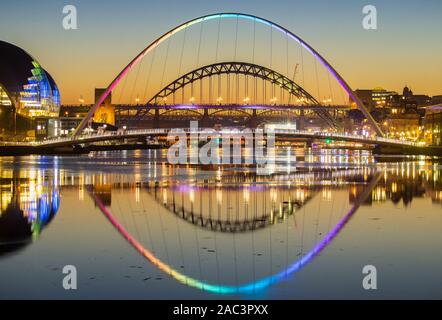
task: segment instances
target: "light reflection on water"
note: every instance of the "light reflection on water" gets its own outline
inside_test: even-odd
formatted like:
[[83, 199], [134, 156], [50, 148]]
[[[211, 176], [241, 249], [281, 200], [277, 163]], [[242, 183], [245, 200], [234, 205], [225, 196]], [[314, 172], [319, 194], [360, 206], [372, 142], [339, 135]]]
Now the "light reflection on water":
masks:
[[[158, 297], [159, 290], [164, 298], [182, 294], [188, 298], [201, 298], [211, 294], [226, 293], [233, 297], [237, 294], [260, 297], [264, 287], [266, 298], [316, 296], [308, 290], [303, 294], [304, 285], [298, 283], [303, 274], [317, 273], [319, 265], [325, 270], [337, 262], [332, 258], [342, 253], [332, 244], [346, 233], [344, 244], [350, 248], [353, 240], [364, 239], [370, 223], [377, 222], [377, 230], [392, 226], [383, 224], [384, 212], [399, 211], [420, 219], [423, 214], [440, 228], [442, 224], [440, 217], [442, 194], [441, 169], [437, 160], [417, 158], [376, 160], [367, 152], [327, 150], [305, 154], [284, 150], [278, 156], [276, 173], [271, 176], [257, 176], [252, 168], [207, 166], [169, 166], [162, 151], [109, 152], [77, 157], [26, 157], [1, 159], [0, 268], [0, 283], [17, 275], [12, 268], [22, 268], [14, 258], [27, 262], [39, 252], [42, 261], [31, 261], [45, 266], [50, 259], [50, 252], [45, 241], [51, 241], [51, 248], [63, 252], [57, 259], [59, 263], [71, 264], [69, 253], [62, 250], [73, 241], [81, 242], [85, 231], [80, 225], [88, 225], [93, 232], [88, 235], [92, 239], [110, 239], [121, 234], [120, 242], [127, 240], [138, 251], [137, 258], [145, 262], [140, 266], [129, 266], [132, 273], [139, 269], [151, 275], [138, 275], [141, 283], [164, 280], [160, 287], [146, 285], [142, 288], [128, 281], [136, 275], [131, 275], [118, 285], [119, 290], [126, 288], [129, 297]], [[52, 284], [30, 282], [28, 293], [16, 292], [14, 296], [33, 296], [33, 291], [50, 296], [62, 296], [66, 293], [52, 288], [54, 280], [47, 274], [44, 279]], [[109, 267], [116, 274], [126, 274], [118, 262], [134, 253], [129, 247], [117, 250], [112, 246]], [[92, 276], [87, 283], [90, 288], [78, 297], [103, 295], [94, 291]], [[109, 279], [100, 283], [109, 290], [108, 296], [118, 287]], [[319, 282], [310, 283], [320, 298], [323, 288]], [[410, 223], [399, 217], [394, 223], [407, 229]], [[340, 291], [339, 296], [354, 295], [356, 288]], [[100, 205], [111, 215], [96, 222], [95, 216], [105, 214]], [[440, 245], [440, 238], [433, 234], [432, 245]], [[360, 219], [357, 214], [364, 215], [364, 224], [351, 222]], [[77, 247], [77, 255], [84, 258], [86, 253]], [[431, 292], [440, 294], [442, 289], [437, 285]], [[8, 298], [8, 292], [0, 290], [0, 297]], [[66, 229], [71, 233], [69, 241], [63, 235]], [[108, 229], [114, 218], [112, 233]], [[93, 268], [94, 264], [89, 261], [86, 267]], [[357, 213], [347, 214], [360, 206]], [[302, 270], [296, 277], [291, 273]], [[98, 251], [94, 260], [102, 256]], [[82, 213], [77, 212], [76, 207], [83, 209]], [[323, 253], [330, 258], [323, 260]], [[91, 227], [89, 219], [95, 221]]]

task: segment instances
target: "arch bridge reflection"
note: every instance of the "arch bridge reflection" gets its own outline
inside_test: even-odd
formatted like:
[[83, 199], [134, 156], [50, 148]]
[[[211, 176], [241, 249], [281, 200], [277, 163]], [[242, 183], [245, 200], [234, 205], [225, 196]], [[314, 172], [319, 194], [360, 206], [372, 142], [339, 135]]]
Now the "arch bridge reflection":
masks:
[[147, 190], [153, 197], [172, 213], [185, 220], [195, 225], [215, 231], [226, 232], [243, 232], [263, 228], [285, 220], [292, 215], [304, 205], [319, 191], [318, 187], [300, 187], [294, 186], [270, 187], [263, 185], [251, 184], [247, 185], [222, 187], [210, 186], [158, 186]]
[[[283, 281], [310, 262], [327, 247], [351, 219], [361, 205], [370, 205], [374, 202], [396, 201], [402, 198], [405, 206], [415, 197], [423, 197], [422, 188], [435, 195], [436, 200], [441, 186], [438, 167], [414, 167], [412, 163], [398, 166], [383, 166], [350, 170], [325, 170], [267, 177], [248, 175], [232, 177], [225, 175], [208, 179], [170, 179], [133, 185], [130, 193], [116, 191], [111, 202], [107, 194], [104, 198], [101, 191], [108, 188], [100, 188], [100, 192], [90, 192], [91, 197], [100, 210], [121, 235], [143, 256], [162, 271], [183, 284], [202, 290], [219, 294], [249, 294]], [[306, 190], [293, 213], [279, 223], [269, 218], [272, 207], [275, 214], [289, 198], [295, 199], [296, 190]], [[246, 229], [241, 221], [250, 224], [254, 217], [254, 211], [268, 219], [261, 232], [238, 232], [259, 229]], [[307, 215], [304, 210], [298, 214], [292, 214], [308, 206]], [[249, 205], [259, 198], [254, 210]], [[272, 198], [272, 190], [276, 190], [277, 198]], [[226, 223], [221, 230], [221, 222]], [[256, 200], [251, 194], [257, 194]], [[195, 228], [193, 224], [204, 228]]]
[[[362, 168], [353, 170], [302, 170], [298, 173], [278, 175], [270, 177], [258, 176], [252, 173], [244, 174], [229, 174], [191, 182], [185, 182], [173, 180], [153, 181], [144, 183], [113, 185], [109, 182], [105, 184], [95, 184], [91, 187], [94, 195], [106, 206], [112, 206], [112, 189], [134, 189], [135, 201], [139, 203], [139, 195], [141, 190], [145, 191], [160, 205], [170, 213], [196, 226], [213, 231], [226, 232], [246, 232], [264, 228], [284, 221], [304, 206], [319, 193], [323, 197], [328, 197], [332, 188], [344, 188], [348, 183], [364, 184], [372, 178], [375, 169]], [[141, 209], [146, 212], [146, 207]]]
[[[365, 185], [372, 177], [375, 168], [363, 167], [350, 170], [320, 169], [313, 171], [309, 169], [290, 174], [281, 174], [270, 177], [257, 176], [252, 173], [236, 173], [232, 175], [227, 172], [221, 176], [204, 179], [181, 182], [175, 179], [166, 179], [148, 182], [118, 183], [107, 179], [105, 183], [100, 183], [100, 178], [94, 179], [93, 192], [105, 205], [110, 206], [112, 202], [112, 189], [133, 189], [134, 201], [138, 202], [140, 191], [144, 190], [159, 204], [176, 216], [194, 225], [210, 230], [222, 232], [245, 232], [263, 228], [283, 221], [301, 209], [313, 198], [319, 194], [323, 198], [331, 197], [331, 189], [347, 188], [349, 203], [353, 204], [365, 189]], [[383, 168], [383, 176], [361, 205], [370, 205], [381, 202], [390, 201], [397, 204], [402, 200], [404, 205], [408, 205], [415, 198], [430, 196], [435, 203], [441, 203], [442, 188], [439, 170], [430, 168], [419, 170], [406, 164]]]

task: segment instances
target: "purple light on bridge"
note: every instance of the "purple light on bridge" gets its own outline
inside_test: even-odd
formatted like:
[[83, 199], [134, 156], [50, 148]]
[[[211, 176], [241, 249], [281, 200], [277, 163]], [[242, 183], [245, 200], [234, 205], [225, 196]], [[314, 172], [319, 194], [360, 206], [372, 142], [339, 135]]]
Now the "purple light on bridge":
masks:
[[174, 106], [174, 109], [197, 109], [200, 107], [197, 105], [193, 105], [181, 104], [183, 105], [178, 105]]

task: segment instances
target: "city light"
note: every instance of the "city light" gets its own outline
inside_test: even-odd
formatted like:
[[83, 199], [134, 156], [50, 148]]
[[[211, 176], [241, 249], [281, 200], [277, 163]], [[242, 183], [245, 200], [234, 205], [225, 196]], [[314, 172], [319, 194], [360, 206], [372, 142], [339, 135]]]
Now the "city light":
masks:
[[[439, 257], [442, 223], [442, 96], [436, 47], [439, 31], [434, 25], [442, 4], [423, 5], [413, 21], [406, 5], [400, 12], [379, 7], [379, 30], [364, 27], [368, 22], [365, 4], [329, 6], [315, 4], [316, 11], [299, 1], [263, 2], [253, 10], [270, 13], [272, 20], [245, 13], [215, 13], [193, 17], [188, 13], [208, 10], [193, 0], [162, 5], [139, 1], [107, 6], [103, 18], [96, 9], [96, 19], [86, 19], [87, 10], [75, 3], [68, 5], [79, 11], [79, 32], [64, 27], [74, 17], [65, 13], [64, 5], [8, 2], [7, 13], [0, 21], [7, 39], [19, 39], [44, 66], [24, 50], [0, 40], [0, 260], [1, 295], [5, 298], [93, 299], [97, 298], [178, 299], [177, 308], [196, 312], [177, 314], [173, 305], [159, 318], [209, 318], [219, 310], [204, 309], [204, 299], [244, 300], [244, 304], [220, 302], [219, 308], [269, 306], [269, 318], [279, 318], [271, 301], [289, 299], [401, 299], [439, 298], [442, 261]], [[17, 16], [17, 12], [37, 13], [41, 19], [48, 12], [58, 12], [63, 34], [46, 26], [44, 18], [30, 23]], [[63, 266], [78, 268], [78, 290], [68, 287], [73, 281]], [[111, 24], [109, 31], [94, 27], [94, 20]], [[294, 17], [287, 26], [278, 25], [289, 12]], [[58, 86], [47, 70], [52, 71], [63, 94], [62, 102]], [[286, 318], [296, 309], [290, 303]], [[407, 34], [406, 46], [397, 46]]]

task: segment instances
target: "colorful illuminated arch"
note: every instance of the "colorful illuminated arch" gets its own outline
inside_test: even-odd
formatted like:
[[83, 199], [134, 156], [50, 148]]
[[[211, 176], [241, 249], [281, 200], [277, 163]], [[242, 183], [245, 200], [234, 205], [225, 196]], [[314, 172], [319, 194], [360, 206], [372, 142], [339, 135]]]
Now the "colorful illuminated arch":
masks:
[[98, 108], [121, 80], [126, 76], [128, 72], [142, 60], [147, 54], [173, 35], [193, 25], [215, 19], [232, 18], [249, 20], [266, 25], [278, 31], [283, 33], [300, 44], [304, 48], [332, 74], [334, 78], [338, 81], [367, 119], [373, 128], [379, 136], [384, 136], [381, 129], [364, 105], [347, 83], [335, 69], [313, 48], [299, 37], [287, 29], [275, 23], [263, 18], [248, 14], [238, 13], [218, 13], [204, 16], [190, 20], [180, 25], [161, 36], [149, 45], [126, 66], [111, 83], [82, 121], [74, 132], [75, 137], [81, 133]]
[[236, 286], [211, 284], [188, 276], [177, 270], [159, 259], [132, 236], [117, 220], [110, 211], [100, 199], [100, 198], [91, 192], [88, 193], [102, 212], [110, 222], [127, 241], [142, 255], [149, 261], [158, 268], [183, 284], [205, 291], [218, 294], [250, 294], [274, 284], [278, 283], [300, 270], [303, 266], [307, 264], [327, 246], [339, 233], [351, 218], [360, 206], [371, 193], [382, 175], [376, 172], [364, 192], [359, 195], [351, 209], [346, 214], [328, 233], [328, 234], [301, 258], [293, 262], [280, 272], [258, 280], [256, 281]]

